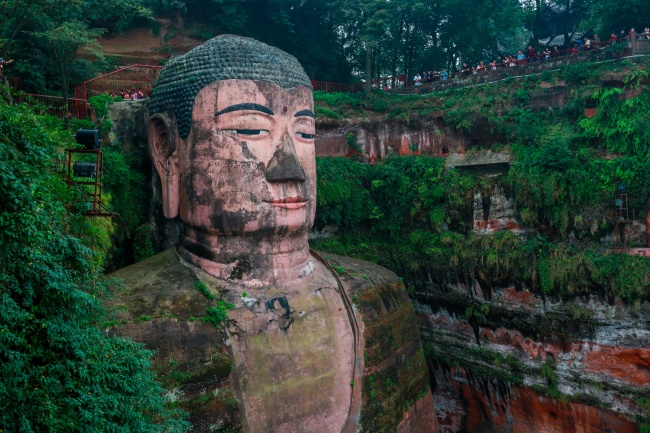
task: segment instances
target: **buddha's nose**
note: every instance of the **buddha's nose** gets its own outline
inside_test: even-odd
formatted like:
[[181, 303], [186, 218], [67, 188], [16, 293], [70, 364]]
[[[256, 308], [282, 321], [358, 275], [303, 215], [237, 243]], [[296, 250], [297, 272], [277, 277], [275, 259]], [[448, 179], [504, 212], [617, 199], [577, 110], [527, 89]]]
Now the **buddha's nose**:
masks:
[[297, 181], [304, 182], [306, 179], [305, 173], [298, 160], [293, 142], [287, 133], [285, 133], [279, 145], [268, 164], [265, 173], [266, 179], [270, 182], [282, 182]]

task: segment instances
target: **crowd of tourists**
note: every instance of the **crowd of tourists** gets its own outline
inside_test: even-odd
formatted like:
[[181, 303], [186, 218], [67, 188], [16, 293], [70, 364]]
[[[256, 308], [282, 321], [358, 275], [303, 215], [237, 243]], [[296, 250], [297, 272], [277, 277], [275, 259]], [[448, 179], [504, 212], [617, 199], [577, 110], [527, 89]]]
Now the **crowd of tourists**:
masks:
[[112, 97], [122, 96], [124, 100], [141, 100], [146, 98], [142, 90], [138, 88], [137, 90], [131, 89], [123, 89], [117, 92], [112, 91], [108, 94]]
[[[413, 85], [418, 86], [427, 83], [442, 81], [454, 76], [465, 76], [499, 70], [499, 68], [514, 67], [540, 61], [548, 61], [554, 58], [567, 55], [574, 55], [606, 46], [614, 45], [625, 42], [629, 37], [623, 29], [618, 34], [613, 32], [608, 40], [602, 42], [598, 35], [579, 37], [574, 40], [570, 49], [562, 50], [555, 44], [550, 47], [546, 45], [545, 49], [535, 50], [531, 44], [524, 50], [520, 50], [515, 54], [500, 54], [489, 63], [482, 61], [471, 66], [465, 63], [456, 71], [441, 70], [441, 71], [432, 70], [416, 73], [413, 79]], [[636, 34], [637, 39], [650, 39], [650, 28], [645, 28], [643, 32]], [[634, 32], [633, 28], [630, 33]]]

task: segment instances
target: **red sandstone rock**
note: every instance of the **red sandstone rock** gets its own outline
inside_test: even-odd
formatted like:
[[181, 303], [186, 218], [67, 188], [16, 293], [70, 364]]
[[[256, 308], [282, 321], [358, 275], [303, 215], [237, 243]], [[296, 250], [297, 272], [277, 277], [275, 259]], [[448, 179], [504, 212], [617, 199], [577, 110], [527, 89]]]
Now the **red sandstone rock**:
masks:
[[525, 226], [517, 221], [512, 219], [497, 219], [493, 220], [480, 220], [474, 221], [474, 225], [473, 230], [482, 232], [487, 234], [494, 233], [498, 231], [517, 231], [524, 230]]
[[[454, 369], [449, 373], [437, 372], [436, 377], [438, 387], [435, 392], [435, 400], [442, 432], [449, 433], [463, 432], [474, 433], [637, 433], [636, 423], [611, 410], [575, 403], [563, 403], [557, 400], [536, 394], [532, 389], [515, 387], [508, 389], [505, 393], [493, 386], [490, 382], [480, 383], [474, 380], [467, 381], [467, 375], [460, 369]], [[451, 410], [445, 412], [444, 407]]]
[[537, 309], [538, 305], [540, 304], [541, 300], [531, 292], [527, 290], [522, 290], [518, 291], [514, 286], [503, 291], [503, 300], [508, 303], [520, 305], [524, 307], [528, 307], [531, 309]]
[[642, 386], [650, 384], [650, 349], [642, 348], [623, 348], [597, 345], [592, 343], [586, 345], [587, 350], [584, 356], [585, 369], [591, 371], [601, 373], [607, 376], [613, 377], [636, 386]]
[[590, 118], [592, 118], [596, 116], [597, 112], [597, 108], [595, 107], [589, 107], [584, 109], [584, 113], [585, 117]]

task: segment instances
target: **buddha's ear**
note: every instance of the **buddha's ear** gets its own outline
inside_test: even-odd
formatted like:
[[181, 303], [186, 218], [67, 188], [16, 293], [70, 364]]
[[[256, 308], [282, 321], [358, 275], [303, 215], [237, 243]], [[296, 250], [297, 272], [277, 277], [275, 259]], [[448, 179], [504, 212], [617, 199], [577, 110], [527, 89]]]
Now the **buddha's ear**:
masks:
[[179, 209], [179, 172], [177, 155], [176, 150], [176, 130], [173, 122], [164, 114], [157, 113], [150, 118], [149, 125], [149, 145], [152, 158], [155, 167], [161, 179], [163, 206], [163, 213], [166, 218], [174, 218], [178, 215]]

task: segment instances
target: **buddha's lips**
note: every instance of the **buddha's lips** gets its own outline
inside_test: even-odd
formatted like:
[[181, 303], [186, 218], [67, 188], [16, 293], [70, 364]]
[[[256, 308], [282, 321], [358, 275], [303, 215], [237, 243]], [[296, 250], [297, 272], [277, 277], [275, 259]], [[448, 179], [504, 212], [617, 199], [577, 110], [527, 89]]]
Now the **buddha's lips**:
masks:
[[264, 201], [269, 204], [287, 209], [297, 209], [302, 207], [306, 205], [309, 200], [299, 196], [297, 197], [289, 197], [281, 199], [278, 199], [270, 201]]

